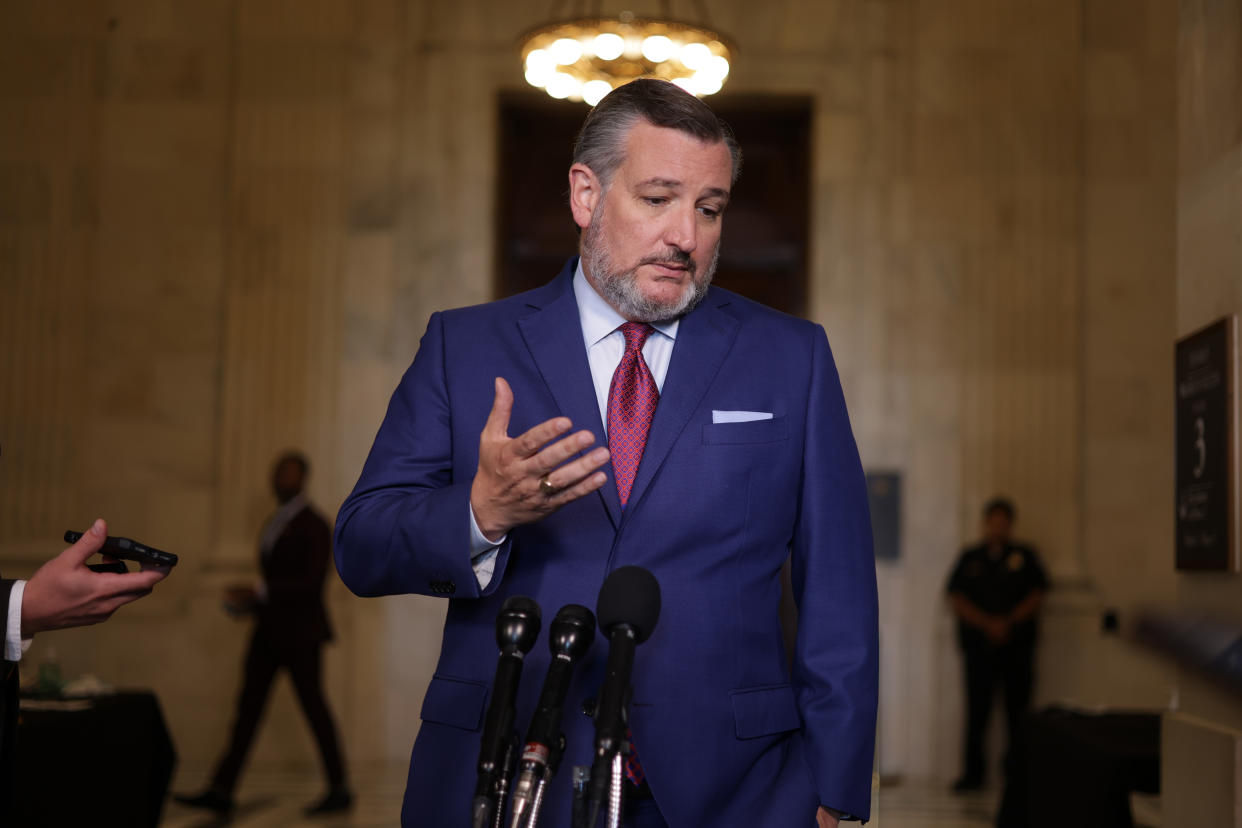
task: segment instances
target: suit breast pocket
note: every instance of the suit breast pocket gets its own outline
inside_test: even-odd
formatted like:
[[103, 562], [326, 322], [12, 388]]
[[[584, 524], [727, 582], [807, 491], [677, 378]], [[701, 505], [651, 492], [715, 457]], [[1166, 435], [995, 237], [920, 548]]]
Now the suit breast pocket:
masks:
[[710, 423], [702, 426], [702, 441], [704, 445], [725, 445], [758, 444], [779, 442], [788, 438], [788, 415], [779, 415], [770, 419], [741, 422]]

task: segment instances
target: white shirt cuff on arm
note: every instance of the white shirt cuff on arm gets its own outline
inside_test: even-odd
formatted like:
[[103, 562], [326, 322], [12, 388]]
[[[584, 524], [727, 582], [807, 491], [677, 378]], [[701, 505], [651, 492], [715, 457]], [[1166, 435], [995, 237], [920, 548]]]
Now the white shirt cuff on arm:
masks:
[[26, 580], [16, 580], [11, 588], [9, 598], [4, 651], [4, 661], [17, 662], [31, 645], [33, 638], [22, 638], [21, 632], [22, 604]]
[[480, 589], [486, 589], [494, 574], [497, 554], [497, 550], [505, 541], [507, 534], [495, 543], [485, 537], [478, 525], [472, 507], [468, 507], [470, 522], [470, 550], [472, 567], [478, 581]]

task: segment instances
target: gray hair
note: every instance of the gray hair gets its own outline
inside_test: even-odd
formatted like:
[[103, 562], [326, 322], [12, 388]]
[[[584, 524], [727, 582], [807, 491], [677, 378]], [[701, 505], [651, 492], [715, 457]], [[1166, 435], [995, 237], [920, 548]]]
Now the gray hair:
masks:
[[729, 126], [703, 102], [673, 83], [651, 78], [642, 78], [618, 87], [603, 98], [587, 117], [574, 143], [573, 163], [580, 163], [591, 169], [606, 188], [617, 169], [625, 160], [625, 141], [630, 130], [640, 119], [656, 126], [678, 130], [707, 143], [724, 142], [729, 149], [732, 161], [731, 183], [735, 183], [741, 171], [742, 152]]

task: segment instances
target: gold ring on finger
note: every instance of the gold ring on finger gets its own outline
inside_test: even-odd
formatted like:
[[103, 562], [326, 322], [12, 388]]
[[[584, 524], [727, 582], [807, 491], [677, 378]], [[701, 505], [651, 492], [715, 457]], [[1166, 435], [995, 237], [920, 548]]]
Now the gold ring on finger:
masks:
[[557, 488], [552, 483], [546, 474], [539, 479], [539, 490], [546, 496], [551, 496], [557, 493]]

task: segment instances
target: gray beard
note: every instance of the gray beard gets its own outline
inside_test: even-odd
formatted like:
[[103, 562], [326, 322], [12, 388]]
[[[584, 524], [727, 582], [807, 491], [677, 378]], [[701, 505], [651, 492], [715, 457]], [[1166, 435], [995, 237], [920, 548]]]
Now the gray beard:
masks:
[[[693, 259], [677, 250], [665, 257], [650, 257], [643, 260], [636, 267], [626, 271], [618, 271], [613, 264], [601, 239], [603, 212], [601, 199], [601, 208], [593, 217], [582, 238], [581, 249], [585, 268], [600, 295], [628, 321], [654, 323], [670, 321], [686, 314], [700, 303], [706, 295], [717, 267], [719, 255], [719, 242], [714, 250], [711, 262], [700, 278], [695, 272]], [[636, 274], [637, 268], [645, 263], [674, 263], [689, 267], [690, 283], [679, 298], [671, 302], [661, 302], [644, 297], [638, 283]]]

